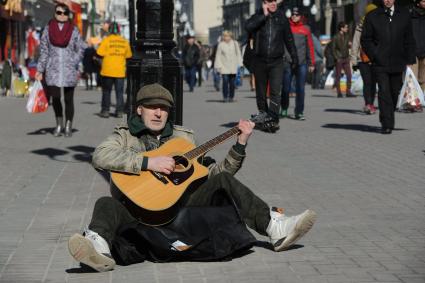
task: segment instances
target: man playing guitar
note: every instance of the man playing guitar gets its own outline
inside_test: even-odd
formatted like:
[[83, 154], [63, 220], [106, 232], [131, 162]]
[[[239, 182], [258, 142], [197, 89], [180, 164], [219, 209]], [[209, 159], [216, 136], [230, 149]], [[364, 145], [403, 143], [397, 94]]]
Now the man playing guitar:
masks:
[[[137, 94], [136, 114], [131, 117], [125, 125], [119, 125], [115, 128], [114, 133], [101, 143], [96, 149], [93, 156], [93, 164], [95, 168], [136, 175], [148, 170], [166, 176], [176, 170], [176, 160], [169, 156], [145, 157], [143, 153], [158, 149], [166, 142], [177, 137], [186, 139], [195, 144], [193, 132], [182, 127], [174, 125], [168, 120], [170, 109], [175, 103], [170, 92], [159, 84], [151, 84], [141, 88]], [[237, 127], [239, 131], [236, 143], [232, 146], [224, 160], [218, 163], [212, 162], [202, 162], [208, 169], [208, 178], [195, 190], [182, 200], [182, 206], [209, 206], [216, 191], [223, 190], [233, 201], [246, 225], [260, 234], [270, 237], [271, 243], [276, 252], [286, 250], [310, 230], [316, 219], [316, 213], [311, 210], [307, 210], [297, 216], [287, 216], [283, 214], [283, 209], [271, 208], [248, 188], [233, 176], [240, 169], [246, 155], [245, 150], [255, 124], [248, 120], [240, 120]], [[114, 269], [115, 261], [111, 255], [112, 240], [121, 226], [131, 222], [138, 221], [122, 202], [112, 197], [102, 197], [96, 201], [91, 221], [83, 236], [75, 233], [69, 240], [68, 245], [70, 253], [76, 260], [89, 266], [98, 271], [108, 271]]]

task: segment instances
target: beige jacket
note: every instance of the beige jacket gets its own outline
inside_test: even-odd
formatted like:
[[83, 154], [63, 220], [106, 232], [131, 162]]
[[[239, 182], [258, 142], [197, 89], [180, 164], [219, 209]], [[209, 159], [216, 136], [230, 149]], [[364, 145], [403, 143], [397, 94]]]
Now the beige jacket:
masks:
[[[140, 174], [143, 157], [143, 152], [146, 152], [146, 146], [143, 140], [149, 139], [150, 145], [155, 144], [157, 148], [163, 143], [170, 139], [177, 137], [181, 137], [186, 139], [194, 144], [196, 144], [193, 132], [180, 126], [174, 126], [172, 135], [167, 137], [161, 137], [160, 140], [146, 135], [142, 137], [138, 138], [130, 134], [127, 124], [121, 124], [115, 127], [113, 134], [106, 138], [95, 150], [92, 162], [94, 167], [98, 169], [136, 174]], [[223, 161], [209, 165], [209, 176], [215, 175], [221, 172], [227, 172], [234, 175], [241, 167], [245, 156], [238, 153], [232, 147]]]
[[221, 74], [236, 74], [239, 67], [243, 66], [241, 53], [239, 45], [236, 40], [231, 40], [227, 43], [223, 41], [221, 41], [218, 46], [215, 59], [214, 66]]

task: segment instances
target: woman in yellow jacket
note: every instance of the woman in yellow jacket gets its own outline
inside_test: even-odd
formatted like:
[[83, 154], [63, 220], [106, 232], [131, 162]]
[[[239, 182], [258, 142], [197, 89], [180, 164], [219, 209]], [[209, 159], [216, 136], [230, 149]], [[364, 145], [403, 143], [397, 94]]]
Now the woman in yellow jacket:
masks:
[[131, 49], [129, 43], [126, 39], [119, 35], [120, 31], [118, 24], [114, 21], [109, 28], [109, 35], [103, 39], [97, 51], [97, 54], [102, 57], [102, 65], [100, 73], [102, 77], [102, 99], [100, 117], [107, 118], [109, 117], [109, 112], [111, 101], [111, 95], [112, 87], [114, 84], [116, 95], [116, 101], [115, 114], [117, 118], [122, 118], [124, 110], [124, 101], [123, 97], [124, 87], [124, 80], [126, 76], [126, 59], [130, 58], [132, 55]]

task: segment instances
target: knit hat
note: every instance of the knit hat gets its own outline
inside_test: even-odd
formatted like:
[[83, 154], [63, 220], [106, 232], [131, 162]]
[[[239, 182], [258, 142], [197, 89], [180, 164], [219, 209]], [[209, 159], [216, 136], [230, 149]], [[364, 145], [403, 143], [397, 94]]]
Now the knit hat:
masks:
[[366, 15], [370, 12], [376, 9], [377, 7], [375, 4], [372, 3], [368, 4], [365, 8], [365, 13]]
[[173, 97], [169, 91], [158, 83], [153, 84], [145, 85], [138, 91], [136, 99], [136, 105], [163, 105], [168, 107], [172, 107], [174, 103]]
[[296, 14], [300, 15], [301, 13], [300, 14], [300, 9], [299, 8], [295, 6], [296, 7], [292, 7], [291, 12], [291, 14]]

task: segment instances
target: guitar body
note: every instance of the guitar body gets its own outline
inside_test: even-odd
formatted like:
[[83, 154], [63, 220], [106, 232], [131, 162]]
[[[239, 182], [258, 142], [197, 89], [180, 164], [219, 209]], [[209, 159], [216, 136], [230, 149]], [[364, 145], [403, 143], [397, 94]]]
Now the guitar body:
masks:
[[135, 175], [117, 172], [111, 172], [111, 177], [113, 182], [125, 198], [124, 202], [135, 217], [143, 223], [150, 225], [162, 225], [171, 221], [175, 216], [178, 210], [178, 202], [187, 190], [202, 181], [208, 176], [208, 168], [198, 163], [196, 159], [189, 160], [182, 155], [196, 147], [195, 145], [183, 138], [175, 138], [166, 142], [158, 149], [143, 153], [143, 155], [148, 157], [167, 156], [172, 156], [176, 161], [176, 171], [169, 175], [161, 174], [150, 171], [141, 171], [140, 175]]

